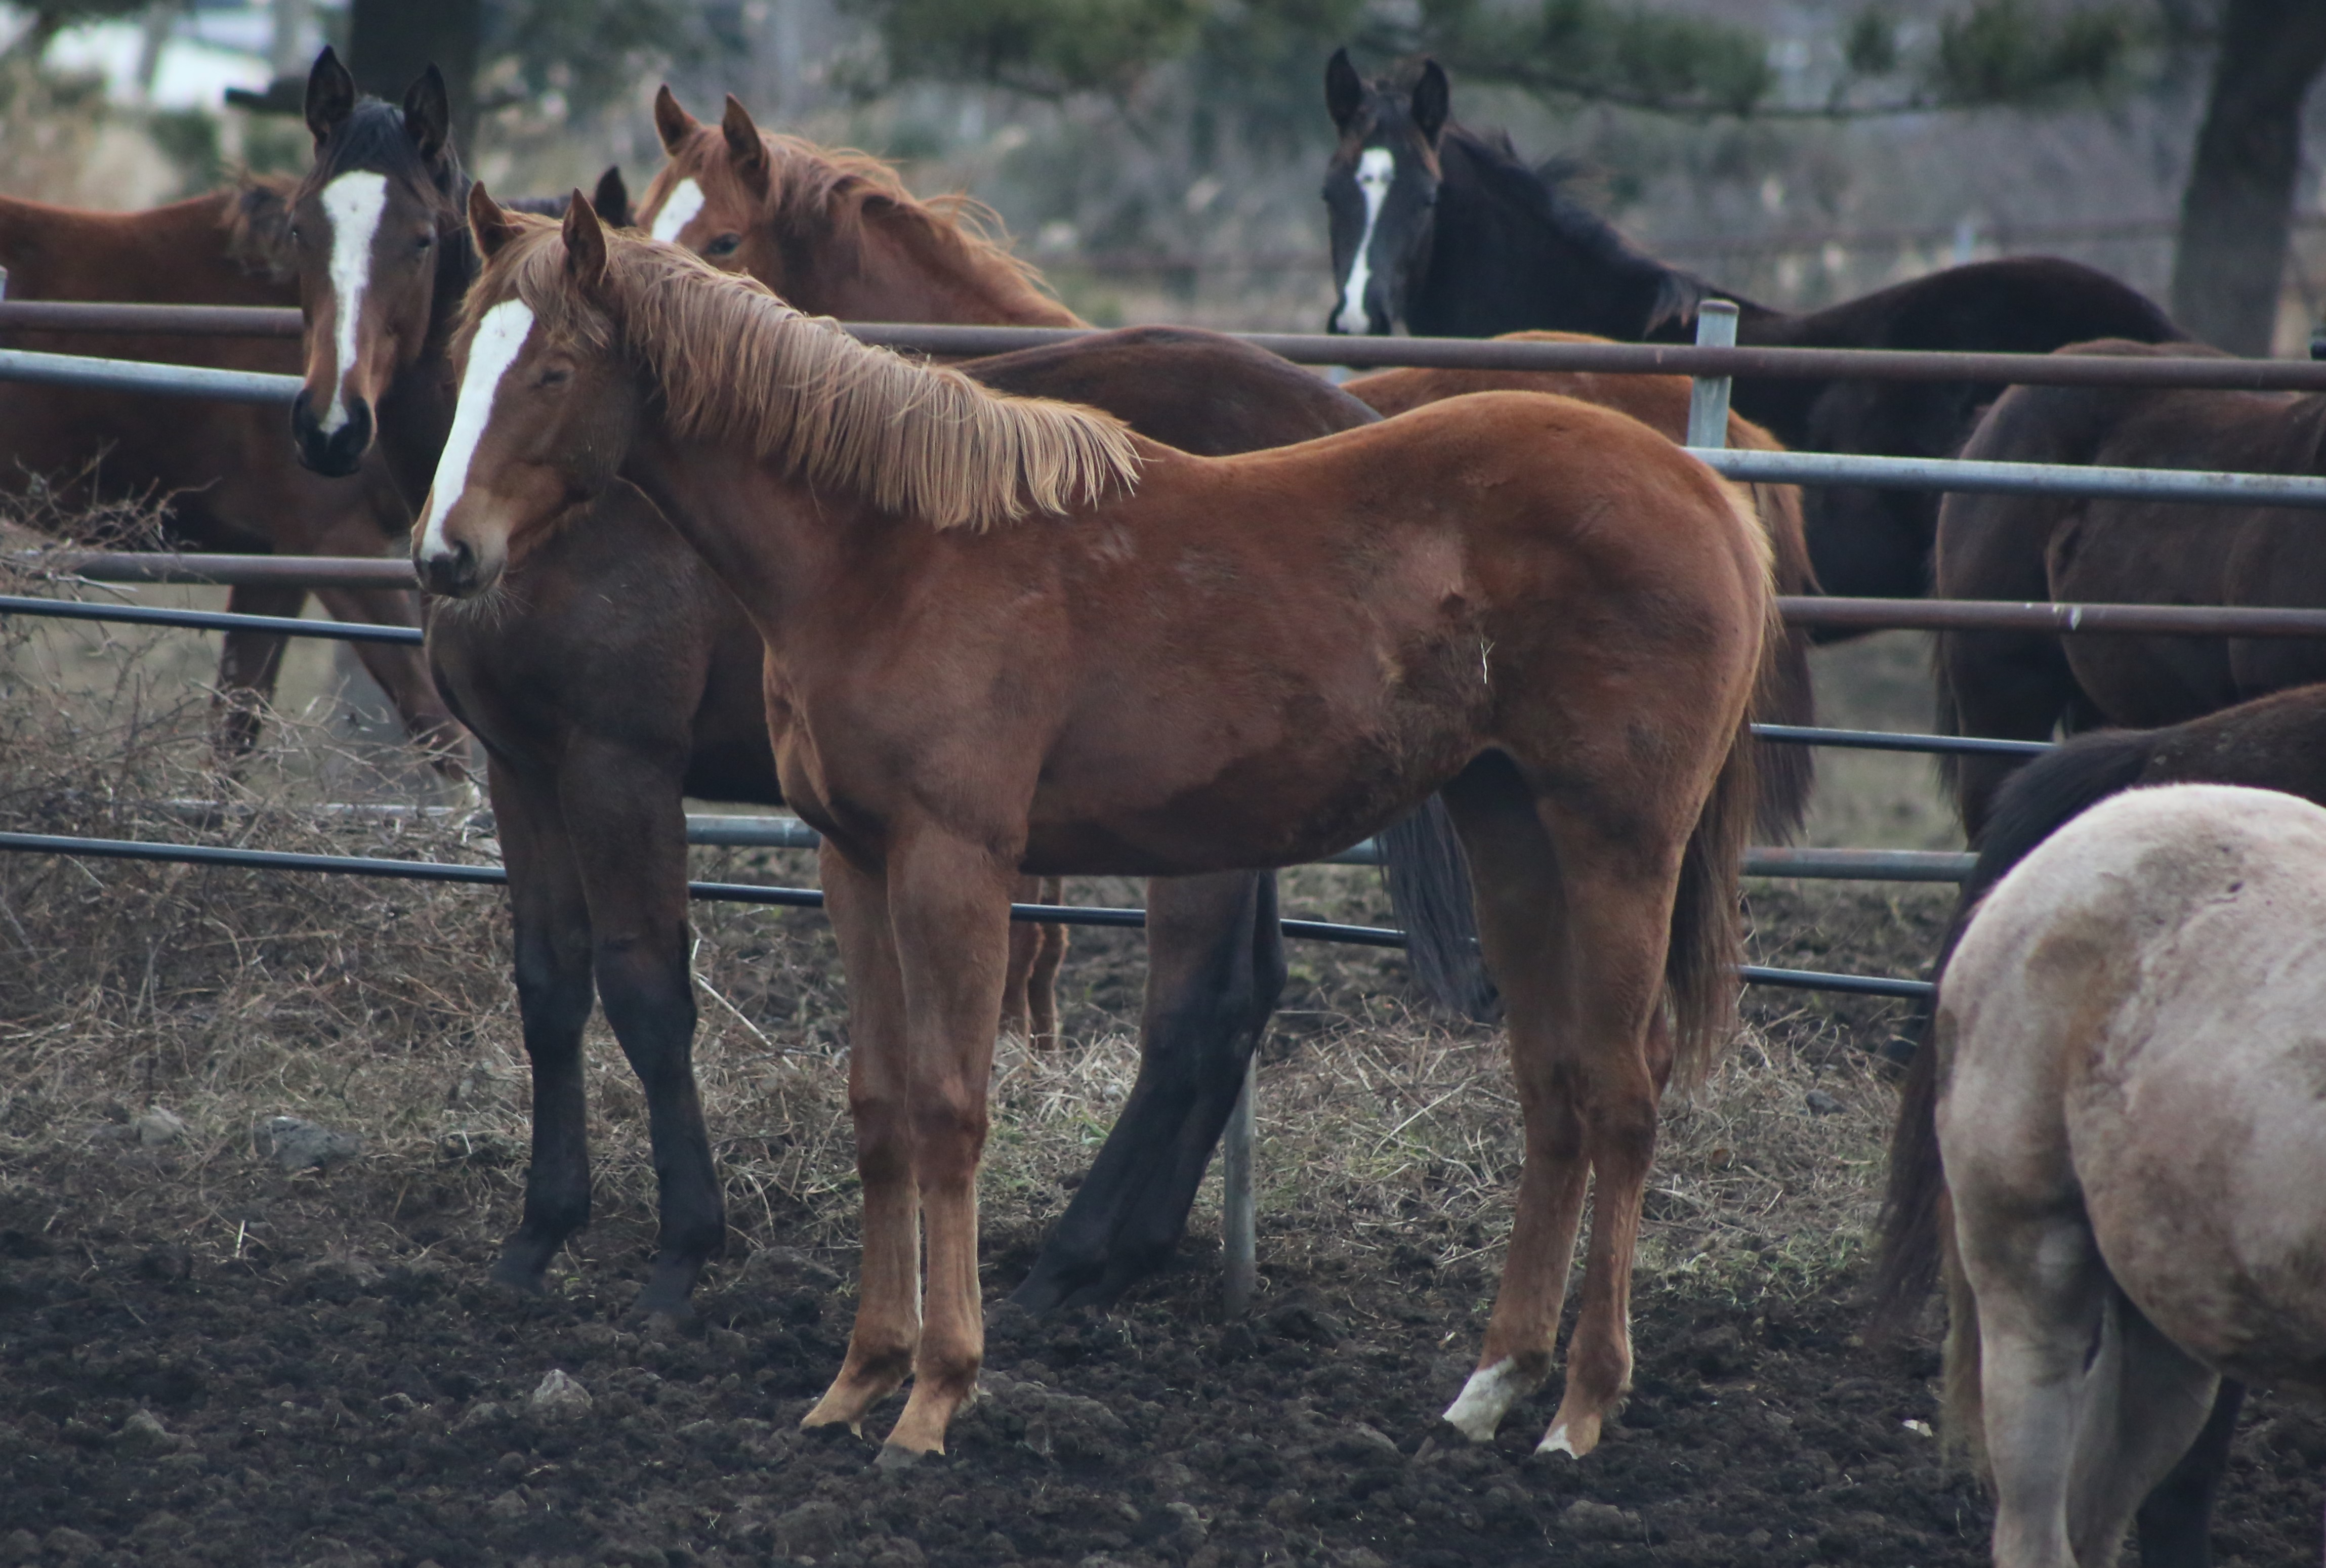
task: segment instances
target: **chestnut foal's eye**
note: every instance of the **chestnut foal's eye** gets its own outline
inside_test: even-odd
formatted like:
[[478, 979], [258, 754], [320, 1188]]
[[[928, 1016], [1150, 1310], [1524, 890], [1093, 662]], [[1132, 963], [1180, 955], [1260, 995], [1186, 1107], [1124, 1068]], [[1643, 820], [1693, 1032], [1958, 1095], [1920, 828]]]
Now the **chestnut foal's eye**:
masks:
[[559, 366], [544, 366], [539, 374], [537, 385], [544, 388], [563, 386], [570, 382], [572, 374], [569, 369]]
[[739, 250], [741, 236], [730, 233], [721, 236], [706, 246], [701, 254], [707, 258], [721, 258], [732, 255]]

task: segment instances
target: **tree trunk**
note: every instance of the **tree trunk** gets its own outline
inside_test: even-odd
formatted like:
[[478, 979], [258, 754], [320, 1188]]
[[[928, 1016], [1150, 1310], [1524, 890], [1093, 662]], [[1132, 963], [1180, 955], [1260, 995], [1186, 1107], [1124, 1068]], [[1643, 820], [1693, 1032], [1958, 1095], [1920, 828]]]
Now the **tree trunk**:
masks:
[[475, 85], [480, 45], [482, 0], [354, 0], [349, 35], [349, 68], [360, 89], [400, 104], [409, 85], [433, 62], [440, 69], [447, 86], [454, 143], [465, 158], [472, 153], [476, 127]]
[[2172, 287], [2172, 311], [2181, 325], [2202, 339], [2239, 354], [2264, 355], [2271, 349], [2280, 287], [2289, 248], [2303, 101], [2326, 60], [2326, 6], [2318, 0], [2228, 0], [2214, 77], [2182, 206]]

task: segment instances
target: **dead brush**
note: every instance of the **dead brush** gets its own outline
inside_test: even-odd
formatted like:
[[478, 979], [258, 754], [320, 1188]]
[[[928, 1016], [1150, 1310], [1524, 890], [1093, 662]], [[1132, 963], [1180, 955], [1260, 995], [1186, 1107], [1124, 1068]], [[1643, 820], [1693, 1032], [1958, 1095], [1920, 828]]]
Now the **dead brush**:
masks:
[[[20, 854], [0, 855], [0, 1190], [99, 1206], [142, 1229], [172, 1224], [199, 1249], [221, 1256], [253, 1247], [253, 1194], [331, 1209], [351, 1248], [408, 1248], [416, 1221], [488, 1245], [513, 1223], [529, 1127], [528, 1081], [512, 986], [507, 902], [498, 889]], [[1484, 1294], [1507, 1236], [1520, 1152], [1516, 1103], [1499, 1035], [1417, 1017], [1386, 994], [1378, 954], [1296, 948], [1295, 1001], [1259, 1078], [1262, 1276], [1323, 1264], [1430, 1267]], [[100, 634], [104, 683], [60, 676], [51, 627], [0, 617], [0, 827], [20, 830], [474, 863], [498, 859], [487, 817], [445, 809], [319, 814], [320, 789], [358, 775], [334, 763], [330, 724], [271, 716], [265, 747], [232, 778], [210, 765], [207, 694], [183, 678], [209, 655], [208, 640], [117, 626]], [[1642, 1266], [1680, 1289], [1730, 1296], [1819, 1290], [1849, 1258], [1873, 1207], [1887, 1090], [1850, 1066], [1807, 1013], [1746, 1034], [1702, 1090], [1670, 1103], [1650, 1195]], [[844, 993], [830, 934], [816, 914], [696, 905], [697, 1070], [735, 1227], [754, 1243], [846, 1248], [855, 1239], [857, 1196], [844, 1081]], [[998, 1057], [983, 1192], [990, 1225], [1026, 1236], [1047, 1227], [1112, 1125], [1137, 1073], [1130, 1021], [1083, 1005], [1080, 1041], [1044, 1056], [1006, 1041]], [[590, 1044], [591, 1127], [601, 1233], [650, 1234], [655, 1188], [639, 1091], [601, 1022]], [[348, 1168], [288, 1183], [252, 1155], [251, 1127], [283, 1113], [360, 1134], [366, 1152]], [[1287, 877], [1287, 904], [1302, 913], [1377, 923], [1384, 906], [1372, 872], [1314, 867]], [[186, 1145], [125, 1172], [113, 1128], [151, 1104], [166, 1106], [190, 1126]], [[813, 856], [700, 854], [700, 877], [812, 882]], [[1090, 939], [1067, 969], [1140, 965], [1137, 946]], [[1216, 1175], [1191, 1229], [1216, 1234]], [[1081, 894], [1115, 903], [1135, 889], [1109, 880]]]

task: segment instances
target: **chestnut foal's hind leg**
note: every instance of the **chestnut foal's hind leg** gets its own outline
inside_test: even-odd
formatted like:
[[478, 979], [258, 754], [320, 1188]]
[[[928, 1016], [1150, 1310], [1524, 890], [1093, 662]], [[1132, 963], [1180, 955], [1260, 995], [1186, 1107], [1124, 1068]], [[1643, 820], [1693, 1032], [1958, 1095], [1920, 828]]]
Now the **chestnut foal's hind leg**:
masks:
[[525, 1044], [532, 1070], [532, 1146], [520, 1227], [507, 1239], [492, 1277], [523, 1291], [540, 1292], [546, 1266], [567, 1238], [588, 1224], [591, 1206], [582, 1039], [592, 1004], [590, 915], [554, 788], [548, 780], [526, 777], [497, 757], [488, 761], [488, 783], [510, 888], [516, 978]]
[[[1683, 827], [1625, 820], [1601, 824], [1573, 808], [1535, 802], [1509, 764], [1496, 757], [1475, 765], [1448, 794], [1475, 868], [1484, 950], [1507, 1001], [1511, 1050], [1527, 1138], [1516, 1224], [1478, 1368], [1446, 1418], [1475, 1442], [1488, 1439], [1509, 1406], [1547, 1377], [1588, 1174], [1595, 1174], [1592, 1238], [1563, 1399], [1540, 1448], [1581, 1456], [1596, 1445], [1604, 1422], [1629, 1388], [1628, 1293], [1640, 1205], [1655, 1139], [1658, 1099], [1669, 1054], [1650, 1037], [1659, 999]], [[1644, 849], [1661, 836], [1668, 845], [1661, 858]]]

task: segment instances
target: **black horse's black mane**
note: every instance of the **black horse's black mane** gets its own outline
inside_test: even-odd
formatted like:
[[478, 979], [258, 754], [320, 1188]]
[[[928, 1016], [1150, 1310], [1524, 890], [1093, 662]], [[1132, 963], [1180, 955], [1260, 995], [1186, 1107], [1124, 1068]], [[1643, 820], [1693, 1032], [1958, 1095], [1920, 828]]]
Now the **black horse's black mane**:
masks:
[[1634, 245], [1608, 221], [1568, 190], [1582, 172], [1581, 165], [1561, 157], [1529, 165], [1503, 130], [1478, 131], [1449, 122], [1440, 139], [1440, 161], [1447, 178], [1453, 179], [1453, 161], [1445, 156], [1449, 148], [1464, 155], [1462, 161], [1478, 178], [1482, 192], [1549, 229], [1560, 243], [1617, 272], [1653, 276], [1658, 283], [1655, 305], [1642, 330], [1650, 331], [1668, 322], [1691, 320], [1701, 300], [1734, 295], [1707, 280], [1657, 259]]

